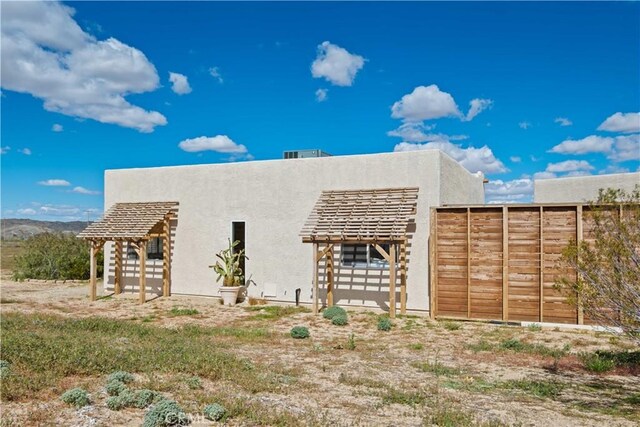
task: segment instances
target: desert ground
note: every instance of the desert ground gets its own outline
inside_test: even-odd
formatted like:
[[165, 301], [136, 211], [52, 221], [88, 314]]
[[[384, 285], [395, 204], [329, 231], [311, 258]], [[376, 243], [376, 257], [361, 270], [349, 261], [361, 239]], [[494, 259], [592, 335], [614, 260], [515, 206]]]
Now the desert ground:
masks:
[[[104, 295], [95, 302], [89, 301], [87, 284], [16, 283], [4, 272], [0, 286], [2, 323], [2, 357], [10, 366], [2, 381], [2, 426], [47, 425], [102, 426], [142, 425], [147, 409], [110, 410], [106, 405], [105, 378], [114, 370], [130, 371], [136, 379], [129, 387], [152, 389], [178, 402], [195, 425], [217, 425], [202, 418], [202, 408], [209, 403], [220, 403], [228, 410], [222, 423], [229, 425], [446, 426], [635, 426], [640, 422], [640, 370], [637, 347], [622, 336], [601, 332], [551, 329], [468, 322], [432, 321], [422, 316], [405, 316], [394, 320], [390, 332], [376, 329], [380, 313], [349, 309], [349, 324], [340, 327], [302, 307], [245, 304], [224, 308], [217, 299], [177, 296], [157, 298], [139, 306], [136, 294]], [[90, 394], [90, 405], [77, 409], [61, 401], [60, 394], [74, 387], [84, 387]], [[597, 350], [616, 363], [603, 366], [586, 363]], [[290, 329], [297, 325], [309, 327], [308, 339], [292, 339]]]

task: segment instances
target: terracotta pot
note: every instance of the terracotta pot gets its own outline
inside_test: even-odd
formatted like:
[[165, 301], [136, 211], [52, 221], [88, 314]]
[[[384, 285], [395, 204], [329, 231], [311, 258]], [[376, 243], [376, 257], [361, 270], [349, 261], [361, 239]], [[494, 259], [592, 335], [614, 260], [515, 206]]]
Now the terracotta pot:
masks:
[[222, 286], [219, 291], [222, 297], [223, 303], [226, 306], [233, 306], [236, 304], [240, 287], [241, 286]]

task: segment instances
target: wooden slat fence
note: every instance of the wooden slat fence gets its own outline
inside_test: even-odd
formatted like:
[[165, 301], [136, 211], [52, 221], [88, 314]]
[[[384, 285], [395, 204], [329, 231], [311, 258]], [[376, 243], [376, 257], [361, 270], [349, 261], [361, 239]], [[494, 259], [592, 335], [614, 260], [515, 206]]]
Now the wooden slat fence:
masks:
[[575, 275], [574, 271], [558, 269], [557, 262], [563, 250], [571, 240], [591, 239], [591, 225], [588, 205], [508, 205], [501, 206], [447, 207], [433, 208], [431, 215], [431, 279], [432, 311], [436, 317], [481, 320], [524, 321], [577, 324], [590, 323], [580, 310], [567, 302], [567, 297], [554, 289], [556, 279], [564, 275]]

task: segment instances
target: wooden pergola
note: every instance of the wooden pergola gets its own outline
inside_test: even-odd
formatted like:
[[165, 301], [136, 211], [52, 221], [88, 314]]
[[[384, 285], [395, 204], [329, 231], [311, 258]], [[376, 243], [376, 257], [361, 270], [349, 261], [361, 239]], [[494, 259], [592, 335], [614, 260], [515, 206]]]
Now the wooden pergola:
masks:
[[90, 292], [91, 300], [95, 301], [97, 297], [96, 280], [97, 265], [96, 256], [107, 241], [115, 241], [115, 269], [114, 294], [120, 294], [122, 289], [123, 243], [128, 243], [134, 247], [139, 259], [139, 301], [142, 305], [146, 299], [146, 266], [147, 242], [152, 238], [161, 237], [163, 244], [163, 275], [162, 296], [170, 296], [170, 273], [171, 227], [170, 222], [175, 213], [178, 202], [143, 202], [141, 203], [117, 203], [105, 213], [104, 218], [91, 224], [77, 236], [91, 242], [90, 255]]
[[[301, 233], [303, 243], [313, 243], [314, 280], [313, 285], [313, 313], [318, 314], [319, 262], [326, 257], [327, 306], [333, 306], [334, 276], [334, 246], [346, 244], [368, 244], [376, 248], [389, 264], [389, 316], [395, 319], [396, 309], [396, 255], [398, 251], [399, 270], [401, 285], [401, 313], [406, 314], [406, 263], [407, 229], [410, 222], [416, 214], [418, 192], [418, 188], [392, 188], [382, 189], [333, 191], [323, 191], [315, 205]], [[389, 244], [389, 253], [382, 248], [382, 244]]]

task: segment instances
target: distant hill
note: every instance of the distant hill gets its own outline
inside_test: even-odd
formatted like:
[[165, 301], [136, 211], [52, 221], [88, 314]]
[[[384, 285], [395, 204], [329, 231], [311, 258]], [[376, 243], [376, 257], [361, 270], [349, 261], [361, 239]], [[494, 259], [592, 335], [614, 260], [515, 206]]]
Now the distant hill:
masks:
[[0, 219], [1, 237], [3, 240], [16, 239], [25, 239], [33, 235], [49, 232], [59, 232], [77, 234], [85, 228], [89, 224], [85, 221], [74, 221], [70, 222], [54, 221], [42, 221], [27, 219]]

